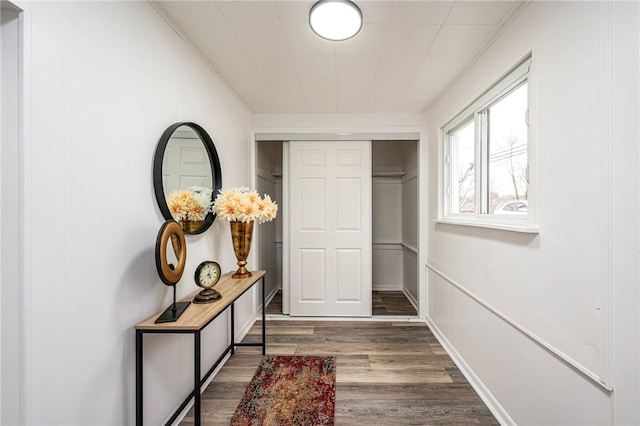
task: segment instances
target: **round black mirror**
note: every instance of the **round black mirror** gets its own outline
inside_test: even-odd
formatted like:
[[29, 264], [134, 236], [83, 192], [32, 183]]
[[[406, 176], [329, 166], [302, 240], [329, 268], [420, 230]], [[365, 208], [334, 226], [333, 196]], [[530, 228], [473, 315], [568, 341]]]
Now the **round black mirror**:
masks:
[[154, 155], [153, 172], [154, 190], [160, 211], [166, 220], [176, 220], [186, 234], [199, 234], [207, 230], [215, 219], [215, 214], [211, 210], [211, 205], [222, 185], [220, 161], [212, 139], [202, 127], [192, 122], [178, 122], [168, 127], [160, 138]]

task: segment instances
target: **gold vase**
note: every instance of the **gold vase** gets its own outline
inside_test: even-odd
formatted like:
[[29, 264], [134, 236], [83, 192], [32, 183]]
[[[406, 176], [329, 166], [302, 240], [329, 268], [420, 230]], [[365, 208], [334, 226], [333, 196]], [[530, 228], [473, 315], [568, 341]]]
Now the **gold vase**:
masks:
[[184, 232], [191, 233], [193, 233], [199, 230], [202, 226], [204, 221], [180, 221], [181, 228], [182, 228]]
[[232, 278], [244, 278], [251, 277], [252, 273], [246, 269], [247, 259], [250, 249], [254, 222], [244, 222], [230, 221], [231, 233], [234, 251], [237, 261], [238, 269], [232, 276]]

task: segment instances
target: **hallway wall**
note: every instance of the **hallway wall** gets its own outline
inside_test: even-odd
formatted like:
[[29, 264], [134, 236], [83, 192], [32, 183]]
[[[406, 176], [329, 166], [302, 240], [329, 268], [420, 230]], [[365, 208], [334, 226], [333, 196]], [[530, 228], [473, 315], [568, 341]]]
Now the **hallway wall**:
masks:
[[[25, 249], [27, 336], [26, 372], [27, 376], [26, 424], [51, 425], [122, 425], [135, 423], [134, 325], [171, 303], [171, 289], [163, 285], [156, 272], [154, 256], [155, 238], [163, 220], [156, 203], [152, 183], [152, 157], [159, 138], [168, 126], [179, 121], [193, 121], [203, 126], [213, 138], [221, 161], [224, 187], [249, 184], [250, 112], [185, 43], [149, 2], [24, 2], [27, 18], [27, 125], [25, 131]], [[192, 383], [192, 338], [188, 336], [145, 336], [145, 424], [161, 424], [188, 393]], [[204, 234], [187, 237], [187, 265], [177, 289], [179, 297], [196, 289], [192, 274], [202, 260], [217, 260], [225, 272], [236, 266], [228, 224], [218, 221]], [[223, 315], [202, 335], [203, 365], [209, 365], [226, 343], [228, 317]], [[249, 291], [236, 307], [236, 330], [240, 333], [255, 317], [254, 293]]]
[[[522, 424], [640, 424], [640, 356], [640, 340], [638, 310], [639, 243], [638, 104], [639, 9], [637, 3], [609, 2], [531, 2], [494, 43], [427, 113], [429, 127], [429, 257], [428, 322], [503, 422]], [[534, 132], [531, 154], [539, 235], [434, 223], [438, 216], [440, 143], [438, 130], [529, 53], [533, 54], [531, 105], [531, 119]]]

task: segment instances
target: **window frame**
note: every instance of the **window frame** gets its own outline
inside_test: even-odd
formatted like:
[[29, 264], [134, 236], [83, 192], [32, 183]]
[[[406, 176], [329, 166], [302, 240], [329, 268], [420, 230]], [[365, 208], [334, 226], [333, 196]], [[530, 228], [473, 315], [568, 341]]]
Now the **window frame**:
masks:
[[[438, 222], [536, 233], [538, 232], [535, 217], [535, 181], [533, 172], [534, 168], [534, 136], [532, 119], [534, 102], [532, 98], [533, 88], [533, 77], [532, 56], [528, 55], [473, 102], [440, 129], [440, 138], [442, 142], [440, 161], [441, 170], [440, 205]], [[489, 108], [506, 97], [526, 82], [527, 86], [527, 107], [526, 118], [527, 126], [527, 193], [528, 215], [504, 215], [486, 212], [484, 207], [488, 205], [488, 145], [482, 129], [484, 112]], [[453, 179], [450, 161], [452, 158], [451, 135], [472, 121], [474, 122], [475, 188], [475, 213], [471, 214], [452, 213]]]

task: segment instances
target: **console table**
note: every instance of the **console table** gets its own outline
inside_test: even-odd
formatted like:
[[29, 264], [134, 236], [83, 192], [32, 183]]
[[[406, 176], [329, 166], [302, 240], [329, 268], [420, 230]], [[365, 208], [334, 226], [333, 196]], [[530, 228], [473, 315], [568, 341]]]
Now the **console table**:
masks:
[[[186, 334], [194, 334], [194, 373], [193, 377], [194, 389], [173, 414], [166, 424], [171, 425], [188, 404], [190, 400], [194, 398], [194, 419], [195, 425], [201, 425], [201, 387], [228, 353], [234, 354], [236, 346], [260, 346], [264, 356], [266, 347], [265, 316], [265, 288], [264, 279], [265, 271], [252, 271], [252, 277], [241, 279], [231, 279], [232, 272], [226, 274], [221, 277], [215, 289], [222, 294], [222, 298], [214, 302], [206, 304], [197, 304], [191, 303], [176, 322], [156, 324], [154, 321], [163, 313], [164, 309], [136, 325], [136, 425], [142, 426], [143, 422], [143, 337], [145, 333]], [[255, 285], [260, 280], [262, 285], [262, 343], [236, 343], [234, 335], [234, 302], [248, 290]], [[201, 379], [201, 331], [229, 307], [231, 307], [230, 332], [231, 332], [230, 343], [206, 374]], [[201, 290], [197, 290], [180, 301], [190, 301]]]

